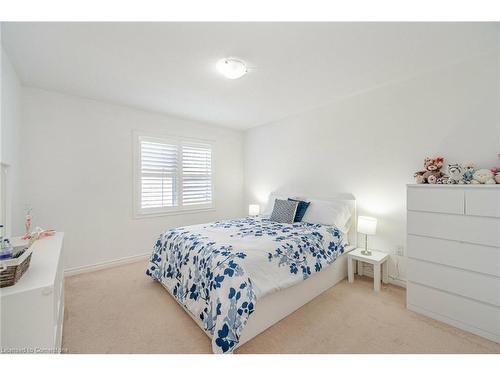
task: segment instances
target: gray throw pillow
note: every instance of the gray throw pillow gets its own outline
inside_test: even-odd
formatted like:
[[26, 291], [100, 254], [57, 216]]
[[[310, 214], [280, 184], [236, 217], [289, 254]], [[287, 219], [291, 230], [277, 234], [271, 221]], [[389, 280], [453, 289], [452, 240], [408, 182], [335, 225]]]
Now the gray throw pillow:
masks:
[[298, 205], [298, 201], [292, 201], [276, 199], [274, 205], [272, 213], [270, 217], [270, 220], [281, 223], [293, 223], [297, 209]]

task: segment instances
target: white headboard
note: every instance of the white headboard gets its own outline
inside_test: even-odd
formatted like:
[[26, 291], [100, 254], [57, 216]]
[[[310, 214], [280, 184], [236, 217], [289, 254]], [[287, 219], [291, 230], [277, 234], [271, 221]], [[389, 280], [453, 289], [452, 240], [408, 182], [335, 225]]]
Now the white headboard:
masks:
[[284, 191], [280, 190], [278, 191], [272, 192], [270, 196], [274, 195], [292, 197], [296, 197], [307, 201], [309, 199], [315, 199], [329, 201], [336, 201], [341, 200], [346, 202], [349, 207], [351, 212], [351, 216], [348, 235], [349, 246], [357, 247], [357, 221], [356, 200], [353, 194], [349, 193], [334, 193], [327, 196], [313, 196], [306, 194]]

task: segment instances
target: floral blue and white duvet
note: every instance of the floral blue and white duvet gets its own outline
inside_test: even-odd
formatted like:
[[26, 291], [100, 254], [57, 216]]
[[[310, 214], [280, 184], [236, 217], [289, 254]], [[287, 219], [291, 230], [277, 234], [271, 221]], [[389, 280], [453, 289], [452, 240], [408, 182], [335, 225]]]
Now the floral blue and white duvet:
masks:
[[231, 353], [237, 345], [242, 332], [259, 299], [270, 293], [289, 287], [300, 282], [334, 262], [344, 251], [343, 233], [335, 227], [301, 222], [290, 224], [277, 223], [261, 217], [231, 220], [171, 229], [162, 234], [155, 244], [146, 273], [164, 285], [177, 300], [184, 307], [197, 319], [212, 338], [213, 353]]

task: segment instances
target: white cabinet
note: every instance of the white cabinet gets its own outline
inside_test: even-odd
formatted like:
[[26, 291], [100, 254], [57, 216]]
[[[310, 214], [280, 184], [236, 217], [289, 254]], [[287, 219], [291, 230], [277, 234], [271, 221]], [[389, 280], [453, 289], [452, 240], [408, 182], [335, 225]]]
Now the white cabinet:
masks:
[[4, 353], [14, 352], [29, 353], [55, 353], [60, 352], [64, 314], [64, 283], [62, 247], [63, 241], [63, 233], [58, 232], [54, 236], [42, 239], [33, 244], [33, 252], [30, 267], [22, 277], [15, 285], [0, 289], [1, 320], [1, 348]]
[[409, 185], [407, 191], [407, 257], [407, 307], [412, 310], [500, 343], [500, 185]]

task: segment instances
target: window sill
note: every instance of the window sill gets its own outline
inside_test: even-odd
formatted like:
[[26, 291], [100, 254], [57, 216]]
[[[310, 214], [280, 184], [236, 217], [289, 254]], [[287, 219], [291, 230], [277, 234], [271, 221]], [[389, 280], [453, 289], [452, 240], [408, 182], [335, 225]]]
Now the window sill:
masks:
[[156, 212], [148, 213], [143, 213], [135, 212], [134, 215], [134, 219], [141, 219], [158, 217], [167, 216], [171, 216], [187, 214], [192, 214], [208, 212], [212, 212], [216, 211], [216, 207], [212, 207], [208, 208], [188, 209], [173, 210], [171, 211]]

